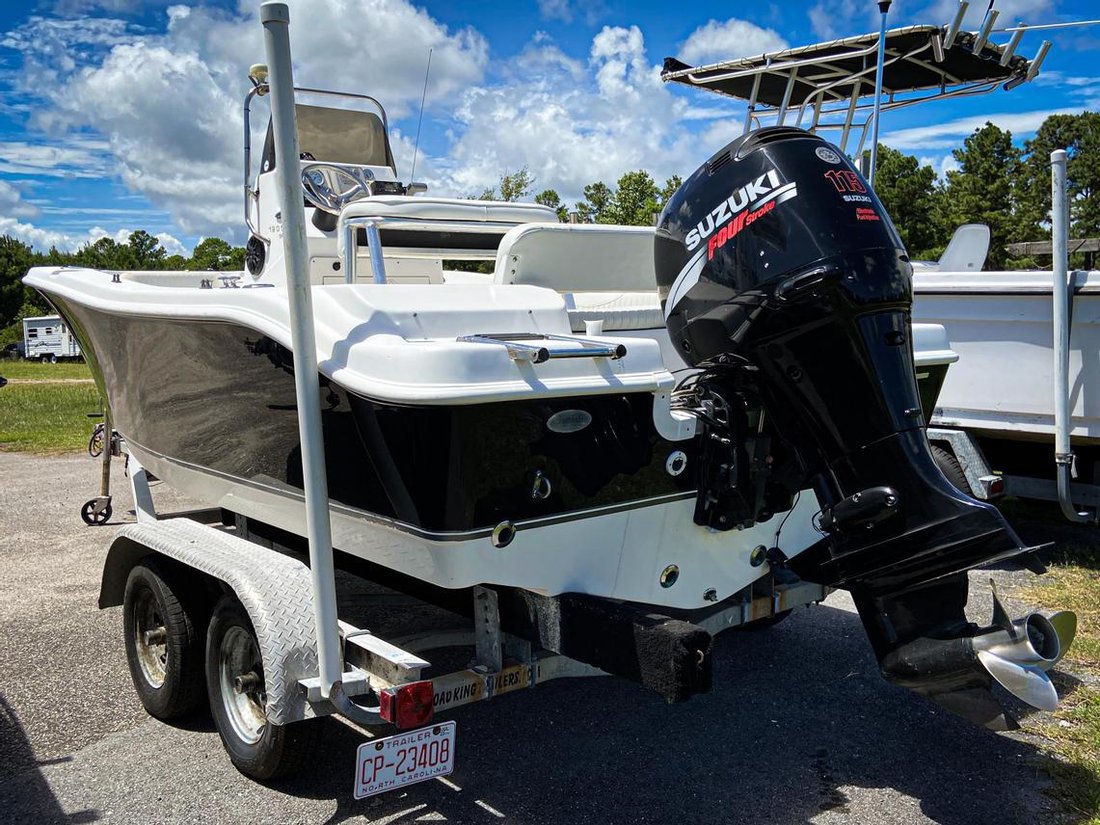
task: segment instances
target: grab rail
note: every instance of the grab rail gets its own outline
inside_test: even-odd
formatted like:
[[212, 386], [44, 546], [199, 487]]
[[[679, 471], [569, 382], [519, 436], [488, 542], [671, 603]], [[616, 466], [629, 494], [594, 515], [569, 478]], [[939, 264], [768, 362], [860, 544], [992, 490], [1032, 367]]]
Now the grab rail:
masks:
[[[496, 345], [505, 347], [511, 360], [540, 364], [552, 359], [565, 358], [596, 358], [605, 357], [615, 361], [627, 355], [627, 348], [622, 343], [611, 344], [588, 341], [578, 337], [551, 334], [531, 333], [505, 333], [501, 334], [481, 334], [462, 336], [455, 339], [460, 342]], [[573, 348], [550, 348], [522, 342], [528, 341], [553, 341], [573, 343]]]
[[[346, 283], [354, 283], [357, 275], [358, 229], [364, 228], [367, 235], [367, 245], [370, 250], [375, 283], [386, 283], [384, 262], [382, 257], [379, 227], [386, 229], [419, 232], [442, 232], [480, 234], [503, 234], [515, 227], [517, 223], [490, 221], [467, 221], [424, 219], [398, 216], [358, 216], [346, 217], [340, 215], [337, 232], [340, 257]], [[470, 250], [449, 250], [446, 257], [466, 258], [471, 256]], [[477, 250], [475, 258], [491, 260], [496, 254], [494, 249], [490, 258], [487, 250]]]

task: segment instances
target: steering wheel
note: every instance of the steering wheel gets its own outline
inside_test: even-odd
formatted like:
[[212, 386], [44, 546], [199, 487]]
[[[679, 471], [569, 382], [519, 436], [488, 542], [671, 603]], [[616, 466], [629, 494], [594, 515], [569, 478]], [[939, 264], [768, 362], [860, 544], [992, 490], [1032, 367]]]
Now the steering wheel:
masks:
[[370, 196], [375, 177], [371, 170], [356, 165], [311, 162], [303, 164], [301, 174], [303, 188], [306, 200], [312, 206], [334, 215], [339, 215], [343, 208], [350, 203]]

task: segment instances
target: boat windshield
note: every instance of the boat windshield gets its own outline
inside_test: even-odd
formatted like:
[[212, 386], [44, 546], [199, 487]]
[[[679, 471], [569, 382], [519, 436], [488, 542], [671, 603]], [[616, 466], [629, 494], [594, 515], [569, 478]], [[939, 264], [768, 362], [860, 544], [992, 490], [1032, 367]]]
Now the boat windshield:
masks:
[[383, 166], [391, 165], [386, 131], [380, 117], [376, 113], [298, 104], [296, 109], [300, 150], [317, 160], [360, 165]]
[[[395, 167], [386, 129], [382, 119], [376, 112], [295, 103], [300, 150], [305, 158], [333, 163], [386, 167]], [[272, 127], [269, 122], [264, 148], [262, 171], [270, 171], [275, 165]]]

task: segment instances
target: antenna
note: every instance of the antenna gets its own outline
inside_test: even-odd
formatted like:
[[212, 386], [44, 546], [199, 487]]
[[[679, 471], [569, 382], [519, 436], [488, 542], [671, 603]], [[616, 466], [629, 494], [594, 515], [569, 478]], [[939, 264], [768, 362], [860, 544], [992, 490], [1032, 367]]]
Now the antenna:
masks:
[[878, 147], [879, 123], [881, 112], [881, 104], [885, 55], [886, 26], [888, 13], [892, 0], [878, 0], [878, 6], [881, 16], [881, 23], [876, 70], [875, 89], [875, 98], [873, 110], [872, 135], [872, 141], [870, 155], [869, 181], [873, 185], [876, 174]]
[[426, 97], [426, 92], [427, 88], [433, 49], [430, 47], [428, 57], [424, 83], [422, 94], [422, 98], [414, 147], [414, 154], [410, 176], [410, 184], [415, 178], [415, 172], [421, 128]]

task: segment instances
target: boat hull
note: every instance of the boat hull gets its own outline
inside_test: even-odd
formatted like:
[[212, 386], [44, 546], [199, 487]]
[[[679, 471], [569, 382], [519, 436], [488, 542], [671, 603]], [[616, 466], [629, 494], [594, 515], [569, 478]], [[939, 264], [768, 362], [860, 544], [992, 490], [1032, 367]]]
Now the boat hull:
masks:
[[[960, 428], [995, 437], [1054, 443], [1054, 356], [1050, 273], [955, 273], [915, 276], [914, 321], [942, 324], [960, 360], [947, 374], [932, 421], [933, 425]], [[1100, 309], [1100, 273], [1082, 273], [1072, 301], [1073, 320], [1069, 360], [1071, 439], [1075, 445], [1100, 445]]]
[[[714, 533], [693, 524], [695, 489], [690, 474], [671, 476], [665, 468], [668, 452], [693, 449], [687, 442], [672, 446], [647, 429], [641, 442], [616, 416], [644, 406], [646, 426], [652, 430], [651, 397], [643, 404], [626, 395], [442, 407], [388, 406], [352, 393], [325, 377], [321, 389], [334, 543], [337, 549], [445, 588], [497, 583], [551, 595], [574, 592], [689, 610], [729, 597], [768, 572], [767, 564], [753, 566], [753, 548], [774, 545], [782, 517], [733, 533]], [[141, 464], [172, 486], [204, 502], [303, 536], [306, 532], [292, 368], [289, 353], [257, 331], [234, 323], [134, 316], [105, 312], [55, 295], [51, 298], [85, 343], [97, 377], [109, 398], [116, 426]], [[602, 438], [582, 442], [580, 452], [532, 433], [529, 422], [557, 411], [585, 409]], [[437, 486], [405, 487], [417, 518], [403, 518], [368, 429], [387, 416], [400, 426], [380, 432], [400, 482], [426, 476]], [[783, 526], [779, 544], [792, 557], [817, 540], [810, 521], [818, 506], [813, 494], [803, 494]], [[530, 471], [542, 467], [559, 493], [534, 502], [530, 495]], [[506, 547], [494, 546], [492, 529], [510, 512], [516, 536]], [[403, 445], [400, 434], [408, 430], [428, 434], [429, 444]], [[569, 462], [588, 457], [595, 466], [589, 477], [577, 476]], [[680, 570], [674, 587], [661, 586], [661, 573], [671, 564]], [[467, 454], [489, 457], [488, 463], [464, 467]], [[522, 456], [532, 465], [510, 466]]]

